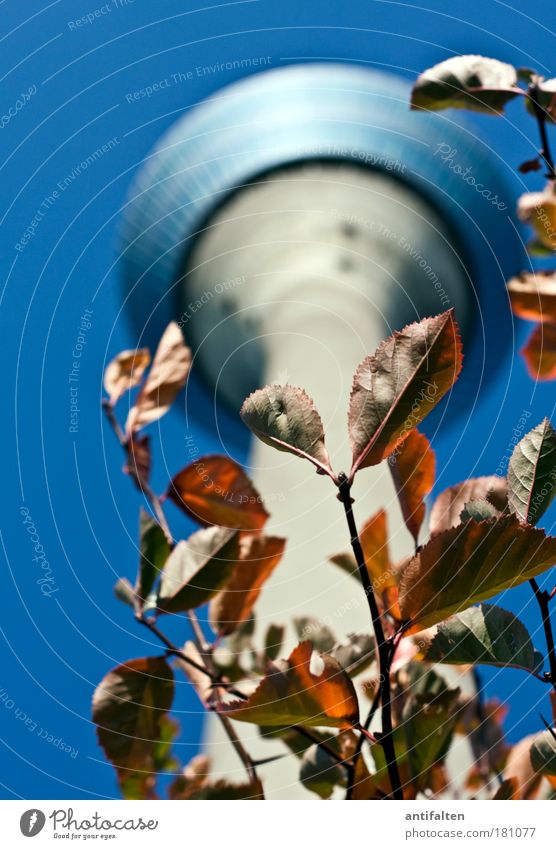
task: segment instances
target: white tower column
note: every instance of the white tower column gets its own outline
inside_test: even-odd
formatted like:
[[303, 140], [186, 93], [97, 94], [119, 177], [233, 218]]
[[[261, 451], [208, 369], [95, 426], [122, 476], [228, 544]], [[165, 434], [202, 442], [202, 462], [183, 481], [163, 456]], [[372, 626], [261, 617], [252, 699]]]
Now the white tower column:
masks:
[[[195, 349], [199, 365], [220, 397], [238, 411], [248, 388], [276, 382], [302, 386], [314, 400], [324, 422], [327, 444], [335, 470], [349, 470], [350, 454], [347, 436], [347, 409], [352, 376], [358, 363], [395, 329], [401, 329], [406, 323], [455, 307], [460, 324], [467, 325], [470, 311], [469, 285], [445, 223], [424, 199], [388, 175], [338, 163], [312, 163], [277, 172], [236, 194], [214, 215], [191, 255], [184, 280], [184, 304], [204, 298], [205, 304], [188, 326], [188, 336]], [[349, 548], [349, 539], [342, 510], [329, 479], [316, 475], [312, 465], [253, 440], [248, 470], [271, 512], [267, 532], [288, 538], [286, 557], [266, 586], [256, 608], [258, 628], [290, 622], [294, 616], [310, 615], [323, 619], [341, 640], [351, 633], [372, 630], [365, 598], [355, 581], [327, 562], [330, 555]], [[412, 540], [403, 523], [387, 465], [361, 471], [353, 489], [357, 519], [362, 522], [383, 506], [388, 512], [391, 555], [399, 558], [412, 552]], [[271, 799], [305, 795], [297, 782], [298, 764], [290, 757], [265, 768], [265, 786]], [[214, 723], [210, 723], [207, 745], [216, 770], [229, 774], [240, 768]], [[242, 727], [247, 746], [258, 756], [268, 756], [272, 745], [261, 741], [255, 728]], [[296, 641], [290, 629], [284, 655]]]

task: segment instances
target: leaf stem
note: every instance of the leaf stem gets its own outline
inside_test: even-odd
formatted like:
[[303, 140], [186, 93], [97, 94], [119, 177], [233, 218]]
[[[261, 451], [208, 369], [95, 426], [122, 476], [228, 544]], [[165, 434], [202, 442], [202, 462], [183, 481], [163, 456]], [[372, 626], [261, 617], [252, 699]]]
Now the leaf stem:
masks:
[[535, 117], [537, 121], [541, 143], [540, 155], [549, 171], [547, 178], [553, 181], [556, 179], [556, 172], [549, 144], [546, 123], [546, 112], [540, 104], [538, 99], [539, 93], [539, 88], [537, 84], [533, 83], [529, 87], [527, 92], [532, 105]]
[[351, 493], [351, 484], [345, 473], [339, 473], [338, 478], [338, 497], [344, 507], [353, 552], [357, 562], [360, 578], [368, 603], [376, 641], [379, 661], [379, 690], [381, 706], [382, 731], [380, 741], [384, 751], [393, 798], [402, 801], [404, 797], [396, 758], [393, 735], [390, 671], [393, 653], [391, 645], [385, 636], [377, 603], [368, 571], [353, 512]]
[[550, 681], [556, 693], [556, 653], [554, 637], [550, 615], [550, 593], [540, 589], [535, 578], [531, 578], [529, 582], [532, 588], [541, 613], [547, 649], [549, 668]]

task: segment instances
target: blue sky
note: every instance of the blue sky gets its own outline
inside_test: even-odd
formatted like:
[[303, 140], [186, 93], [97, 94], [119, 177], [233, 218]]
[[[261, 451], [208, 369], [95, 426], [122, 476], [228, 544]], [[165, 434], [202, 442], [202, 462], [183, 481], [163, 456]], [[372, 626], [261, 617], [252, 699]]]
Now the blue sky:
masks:
[[[6, 568], [2, 628], [3, 652], [0, 715], [4, 746], [2, 779], [5, 798], [109, 798], [117, 792], [111, 767], [104, 763], [89, 719], [92, 688], [112, 665], [139, 654], [158, 651], [111, 595], [116, 575], [134, 576], [138, 496], [119, 472], [123, 458], [101, 419], [99, 401], [105, 358], [134, 343], [132, 331], [120, 311], [121, 291], [116, 255], [120, 211], [136, 169], [157, 139], [186, 108], [246, 72], [237, 70], [197, 74], [195, 69], [249, 56], [269, 56], [273, 67], [294, 62], [332, 60], [357, 62], [412, 78], [422, 69], [455, 53], [482, 53], [554, 75], [555, 38], [544, 3], [512, 5], [488, 0], [446, 3], [326, 2], [256, 0], [215, 5], [205, 10], [190, 2], [62, 0], [50, 3], [2, 3], [0, 68], [3, 114], [26, 92], [24, 107], [0, 129], [2, 298], [0, 316], [3, 351], [3, 544]], [[554, 411], [554, 384], [534, 386], [517, 357], [504, 364], [467, 426], [467, 449], [454, 451], [453, 431], [436, 445], [445, 481], [454, 482], [472, 474], [492, 473], [498, 466], [524, 409], [533, 424]], [[475, 127], [498, 153], [508, 180], [521, 160], [530, 157], [533, 125], [513, 103], [505, 119], [477, 118]], [[513, 739], [539, 727], [535, 703], [544, 690], [511, 673], [497, 677], [493, 690], [516, 700], [507, 722]], [[184, 466], [184, 418], [178, 411], [163, 420], [164, 456], [155, 448], [155, 488], [163, 488], [169, 472]], [[178, 686], [177, 704], [183, 729], [179, 753], [185, 761], [196, 751], [200, 728], [198, 707], [185, 684]], [[211, 404], [197, 382], [191, 430], [202, 451], [219, 450]], [[52, 570], [51, 596], [42, 593], [24, 516], [30, 516]], [[82, 353], [78, 370], [78, 431], [69, 433], [69, 377], [79, 336]], [[526, 587], [512, 595], [512, 606], [535, 631], [539, 623]], [[247, 434], [227, 417], [225, 421], [229, 449], [240, 459], [246, 457]], [[176, 74], [180, 81], [136, 101], [125, 96]], [[103, 145], [107, 149], [84, 169], [80, 164]], [[174, 513], [177, 531], [188, 532], [187, 522]], [[532, 174], [527, 185], [540, 186], [540, 177]]]

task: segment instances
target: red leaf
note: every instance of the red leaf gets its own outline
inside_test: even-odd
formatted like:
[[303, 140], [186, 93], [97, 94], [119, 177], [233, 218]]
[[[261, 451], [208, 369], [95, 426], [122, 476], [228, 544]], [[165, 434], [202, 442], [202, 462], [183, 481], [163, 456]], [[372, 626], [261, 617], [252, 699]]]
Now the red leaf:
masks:
[[178, 473], [172, 481], [168, 490], [168, 495], [174, 503], [201, 525], [217, 525], [249, 531], [260, 531], [268, 519], [268, 514], [262, 502], [261, 497], [239, 464], [225, 456], [209, 455], [193, 462]]

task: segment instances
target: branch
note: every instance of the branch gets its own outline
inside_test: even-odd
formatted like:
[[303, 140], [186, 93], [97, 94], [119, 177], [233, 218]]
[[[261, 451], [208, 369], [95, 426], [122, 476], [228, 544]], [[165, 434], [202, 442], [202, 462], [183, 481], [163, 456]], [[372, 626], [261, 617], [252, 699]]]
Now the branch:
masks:
[[547, 649], [548, 660], [550, 672], [548, 673], [550, 682], [556, 693], [556, 652], [551, 620], [549, 605], [551, 598], [551, 594], [544, 590], [540, 589], [536, 580], [533, 577], [529, 582], [532, 588], [541, 613]]
[[[145, 495], [155, 515], [158, 522], [164, 533], [171, 548], [174, 548], [174, 540], [168, 524], [158, 496], [154, 493], [147, 482], [141, 479], [139, 475], [131, 473], [138, 489]], [[127, 457], [129, 440], [117, 421], [113, 408], [108, 399], [102, 400], [102, 407], [109, 422], [119, 442]]]
[[367, 598], [376, 641], [379, 661], [379, 690], [381, 706], [382, 732], [380, 738], [386, 760], [393, 798], [399, 800], [404, 798], [396, 757], [393, 736], [390, 671], [392, 658], [392, 647], [385, 637], [376, 599], [368, 572], [352, 508], [351, 485], [344, 472], [338, 475], [338, 497], [344, 507], [352, 547], [357, 563], [361, 582]]
[[[226, 684], [220, 681], [214, 669], [209, 668], [210, 658], [206, 656], [206, 651], [203, 655], [206, 665], [202, 666], [193, 661], [177, 648], [155, 624], [152, 620], [147, 619], [142, 615], [138, 617], [138, 621], [145, 626], [166, 646], [169, 651], [194, 668], [207, 676], [215, 687], [223, 689], [242, 699], [248, 698], [242, 693], [232, 688], [228, 688]], [[214, 711], [222, 725], [224, 730], [237, 754], [244, 766], [250, 782], [254, 784], [258, 782], [258, 778], [255, 765], [253, 761], [236, 734], [230, 719], [218, 711]]]
[[537, 121], [541, 143], [540, 155], [547, 166], [549, 172], [546, 176], [551, 180], [556, 180], [556, 173], [553, 158], [550, 149], [546, 125], [546, 112], [540, 104], [538, 99], [539, 91], [538, 84], [534, 83], [528, 87], [528, 95], [532, 104], [535, 117]]

